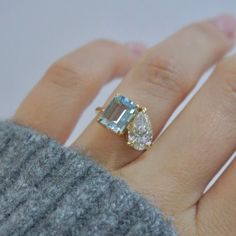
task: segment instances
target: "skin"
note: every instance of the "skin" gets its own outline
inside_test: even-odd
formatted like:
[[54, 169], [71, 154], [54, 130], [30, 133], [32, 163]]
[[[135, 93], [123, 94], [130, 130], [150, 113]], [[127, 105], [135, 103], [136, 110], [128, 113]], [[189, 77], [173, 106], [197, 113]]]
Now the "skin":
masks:
[[[147, 50], [140, 50], [106, 40], [100, 40], [93, 42], [66, 56], [54, 63], [44, 76], [25, 99], [16, 112], [13, 118], [17, 123], [29, 126], [54, 138], [64, 145], [83, 111], [96, 95], [103, 84], [118, 76], [126, 76], [122, 82], [107, 101], [105, 106], [116, 93], [125, 95], [147, 108], [153, 127], [155, 139], [153, 145], [148, 151], [138, 152], [127, 146], [123, 137], [115, 135], [100, 125], [94, 120], [73, 144], [71, 148], [83, 150], [115, 175], [122, 178], [136, 191], [140, 192], [149, 199], [167, 215], [174, 217], [174, 223], [180, 235], [187, 236], [223, 235], [228, 236], [234, 235], [236, 231], [235, 219], [236, 213], [235, 201], [236, 197], [236, 161], [232, 163], [210, 190], [204, 193], [206, 187], [210, 181], [236, 149], [236, 112], [235, 108], [236, 100], [236, 56], [232, 56], [222, 59], [225, 54], [233, 45], [234, 38], [228, 31], [224, 33], [214, 21], [210, 20], [190, 25], [176, 33], [161, 43]], [[216, 68], [206, 83], [174, 122], [159, 137], [158, 135], [172, 113], [194, 86], [204, 71], [217, 62]]]

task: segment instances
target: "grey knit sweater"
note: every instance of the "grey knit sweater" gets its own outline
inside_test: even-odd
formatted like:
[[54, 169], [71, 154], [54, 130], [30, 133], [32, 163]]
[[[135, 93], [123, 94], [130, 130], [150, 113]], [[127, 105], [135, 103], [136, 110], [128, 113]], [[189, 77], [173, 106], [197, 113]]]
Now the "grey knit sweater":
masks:
[[93, 160], [77, 151], [62, 146], [54, 140], [50, 139], [45, 135], [37, 133], [29, 128], [17, 125], [10, 121], [2, 121], [0, 124], [0, 236], [15, 235], [27, 235], [31, 236], [36, 235], [74, 235], [87, 236], [126, 235], [133, 236], [146, 235], [150, 236], [154, 235], [173, 236], [176, 234], [169, 221], [164, 218], [160, 211], [138, 193], [133, 192], [123, 181], [113, 176], [107, 171], [97, 164]]

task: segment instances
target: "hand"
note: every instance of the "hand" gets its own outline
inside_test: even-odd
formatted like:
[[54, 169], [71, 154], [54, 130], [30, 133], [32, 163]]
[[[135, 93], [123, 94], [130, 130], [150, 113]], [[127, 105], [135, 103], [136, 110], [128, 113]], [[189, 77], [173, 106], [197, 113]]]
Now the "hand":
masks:
[[[116, 175], [122, 178], [135, 190], [143, 194], [161, 208], [166, 215], [173, 217], [175, 226], [181, 235], [206, 236], [236, 235], [236, 209], [235, 205], [236, 193], [236, 164], [235, 160], [210, 190], [204, 194], [204, 190], [209, 182], [236, 149], [236, 112], [235, 108], [236, 100], [236, 56], [221, 59], [232, 46], [236, 29], [236, 21], [228, 16], [222, 16], [217, 18], [188, 26], [161, 43], [148, 50], [140, 57], [144, 49], [142, 45], [135, 44], [121, 45], [115, 42], [100, 40], [89, 44], [57, 61], [34, 88], [18, 109], [13, 118], [17, 123], [29, 126], [52, 137], [63, 143], [67, 140], [79, 117], [83, 111], [98, 92], [102, 85], [114, 77], [127, 75], [123, 81], [108, 100], [117, 92], [128, 97], [147, 108], [153, 127], [155, 139], [153, 146], [146, 152], [138, 152], [127, 146], [123, 137], [115, 135], [100, 125], [94, 120], [71, 147], [75, 149], [82, 149]], [[185, 109], [174, 122], [163, 134], [157, 136], [172, 113], [195, 85], [203, 72], [219, 61], [220, 61], [213, 73], [207, 82]]]

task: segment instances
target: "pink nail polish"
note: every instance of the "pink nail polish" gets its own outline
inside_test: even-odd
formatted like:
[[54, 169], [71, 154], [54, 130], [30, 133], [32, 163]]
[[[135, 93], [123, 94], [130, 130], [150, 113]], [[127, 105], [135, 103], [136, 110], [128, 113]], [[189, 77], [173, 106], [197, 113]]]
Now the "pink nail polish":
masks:
[[130, 43], [126, 43], [125, 45], [135, 56], [139, 56], [144, 53], [144, 52], [146, 49], [146, 47], [144, 43], [138, 42], [128, 42]]
[[233, 39], [235, 38], [236, 34], [236, 18], [230, 15], [225, 14], [223, 15], [218, 16], [213, 19], [213, 23], [217, 26], [217, 28], [226, 34], [228, 38]]

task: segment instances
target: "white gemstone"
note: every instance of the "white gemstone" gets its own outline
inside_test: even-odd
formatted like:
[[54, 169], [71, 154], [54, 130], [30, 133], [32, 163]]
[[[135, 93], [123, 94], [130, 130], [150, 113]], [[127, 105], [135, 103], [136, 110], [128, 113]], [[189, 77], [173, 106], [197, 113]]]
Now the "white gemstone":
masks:
[[146, 149], [152, 144], [153, 134], [152, 130], [151, 123], [148, 116], [145, 111], [140, 111], [136, 116], [133, 121], [129, 124], [127, 128], [128, 130], [128, 142], [134, 149], [139, 150], [141, 151]]

